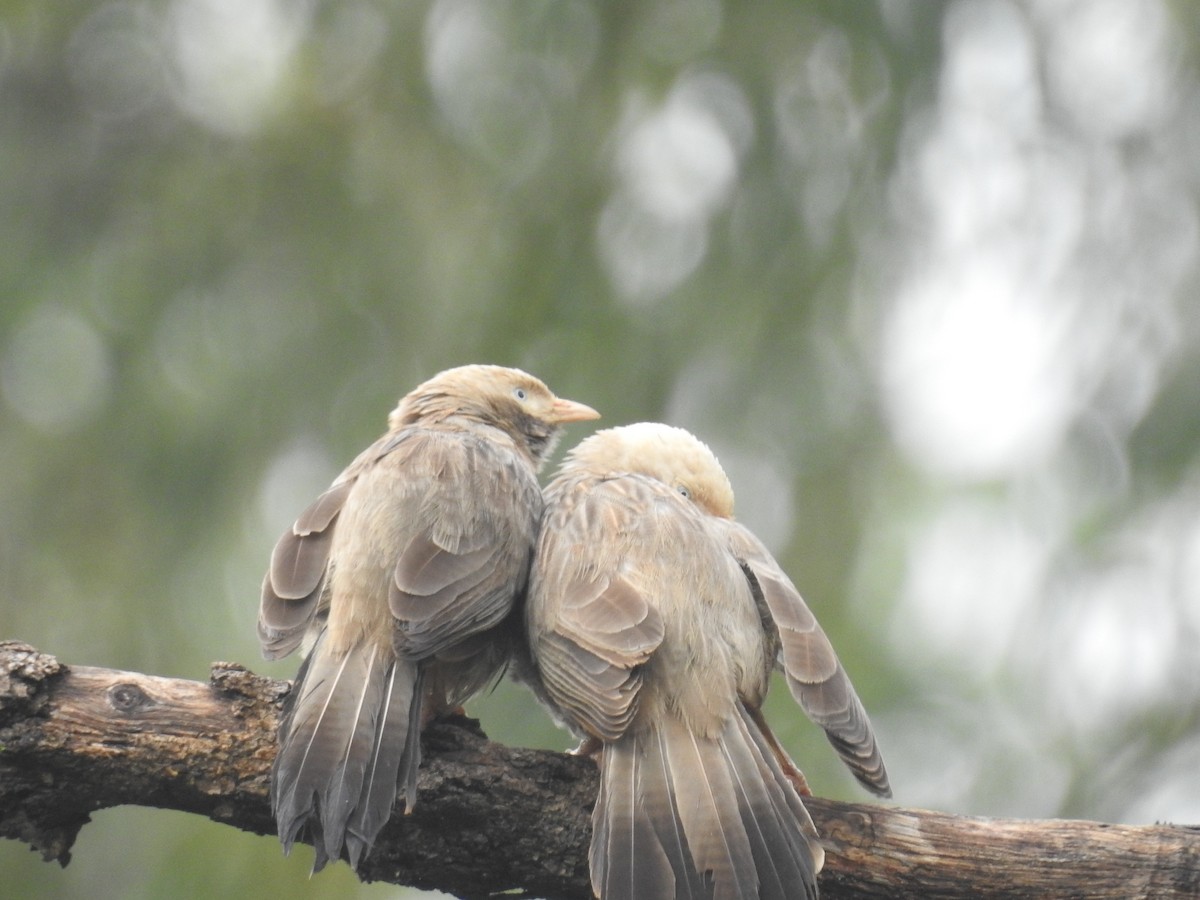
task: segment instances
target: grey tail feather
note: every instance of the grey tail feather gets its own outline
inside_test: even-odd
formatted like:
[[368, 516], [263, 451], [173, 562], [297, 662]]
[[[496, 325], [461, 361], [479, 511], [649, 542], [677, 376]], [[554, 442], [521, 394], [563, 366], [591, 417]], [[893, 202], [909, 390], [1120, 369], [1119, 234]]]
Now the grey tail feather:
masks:
[[635, 900], [639, 898], [767, 898], [773, 900], [817, 897], [816, 874], [824, 860], [810, 817], [750, 717], [739, 707], [713, 739], [694, 735], [678, 719], [661, 722], [655, 728], [634, 733], [604, 747], [600, 795], [593, 816], [593, 839], [590, 853], [593, 889], [603, 900]]
[[[405, 761], [415, 754], [419, 763], [420, 734], [419, 730], [421, 674], [417, 664], [397, 659], [388, 670], [379, 721], [374, 734], [372, 752], [366, 768], [357, 804], [347, 824], [346, 845], [351, 866], [357, 870], [359, 860], [369, 852], [379, 832], [391, 817], [399, 788], [408, 789], [409, 779], [414, 796], [416, 783], [416, 763], [410, 776], [405, 767]], [[408, 806], [415, 802], [415, 795]]]
[[272, 771], [271, 795], [278, 831], [286, 854], [297, 839], [311, 840], [316, 850], [313, 872], [318, 871], [330, 860], [341, 858], [344, 844], [355, 866], [389, 818], [396, 793], [397, 770], [408, 743], [416, 677], [409, 663], [395, 661], [389, 649], [361, 647], [339, 655], [326, 652], [323, 633], [299, 672], [280, 727], [279, 750]]
[[411, 813], [416, 806], [418, 769], [421, 761], [421, 741], [422, 697], [424, 696], [425, 668], [419, 665], [414, 672], [413, 695], [418, 701], [410, 703], [407, 732], [410, 737], [400, 758], [397, 782], [404, 799], [406, 812]]
[[[638, 736], [626, 736], [616, 743], [605, 746], [601, 758], [601, 784], [592, 819], [593, 831], [589, 857], [593, 892], [605, 900], [634, 900], [651, 897], [669, 898], [688, 894], [676, 890], [676, 880], [694, 875], [678, 818], [673, 787], [666, 766], [658, 759], [647, 759]], [[654, 796], [644, 796], [645, 788], [660, 790]]]
[[[760, 881], [760, 896], [764, 898], [818, 897], [816, 878], [824, 863], [824, 850], [820, 844], [815, 826], [792, 782], [784, 773], [771, 747], [746, 709], [739, 702], [736, 716], [728, 723], [720, 741], [721, 751], [730, 767], [743, 821], [746, 825]], [[758, 778], [745, 774], [758, 767]]]

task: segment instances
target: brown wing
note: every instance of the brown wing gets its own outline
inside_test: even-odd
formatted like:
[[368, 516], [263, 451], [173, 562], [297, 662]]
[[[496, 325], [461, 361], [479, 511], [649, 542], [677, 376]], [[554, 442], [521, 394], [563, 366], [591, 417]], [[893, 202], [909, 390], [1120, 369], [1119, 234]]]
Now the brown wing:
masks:
[[340, 474], [331, 487], [302, 512], [290, 530], [284, 533], [276, 544], [263, 582], [257, 629], [265, 658], [274, 659], [288, 655], [299, 646], [322, 605], [330, 552], [336, 520], [361, 472], [394, 450], [402, 441], [402, 435], [387, 434], [383, 436], [363, 452]]
[[335, 521], [354, 482], [349, 480], [334, 485], [303, 512], [289, 531], [285, 532], [276, 545], [262, 587], [258, 632], [264, 655], [270, 659], [286, 656], [299, 646], [317, 610], [324, 585]]
[[453, 649], [459, 643], [498, 624], [511, 610], [516, 596], [524, 590], [537, 522], [542, 510], [542, 495], [532, 468], [514, 452], [486, 438], [426, 432], [409, 456], [421, 466], [415, 477], [424, 484], [422, 496], [413, 498], [414, 522], [399, 550], [388, 599], [390, 611], [395, 620], [394, 644], [398, 652], [416, 660]]
[[621, 735], [636, 713], [643, 666], [663, 640], [664, 626], [658, 611], [623, 574], [627, 548], [640, 544], [639, 534], [646, 534], [646, 515], [656, 500], [646, 484], [634, 478], [594, 482], [588, 490], [550, 490], [530, 586], [529, 613], [535, 654], [541, 676], [551, 698], [591, 735], [612, 741]]
[[746, 574], [759, 605], [768, 614], [764, 618], [777, 629], [781, 647], [779, 661], [792, 695], [812, 720], [824, 729], [830, 742], [859, 781], [869, 790], [881, 796], [890, 796], [891, 792], [885, 767], [868, 717], [830, 642], [809, 608], [786, 574], [758, 539], [737, 522], [721, 521], [727, 533], [730, 547]]

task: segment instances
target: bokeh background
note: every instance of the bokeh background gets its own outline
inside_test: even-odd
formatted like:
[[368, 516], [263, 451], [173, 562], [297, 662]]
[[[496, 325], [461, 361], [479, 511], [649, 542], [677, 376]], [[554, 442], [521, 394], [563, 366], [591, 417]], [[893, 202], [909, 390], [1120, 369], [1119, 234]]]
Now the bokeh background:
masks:
[[[0, 1], [0, 637], [24, 639], [66, 661], [202, 679], [217, 658], [289, 678], [297, 662], [262, 663], [253, 631], [259, 581], [275, 537], [382, 426], [397, 397], [439, 369], [474, 360], [518, 365], [605, 414], [605, 424], [659, 419], [695, 430], [721, 455], [737, 490], [739, 515], [777, 552], [830, 633], [876, 722], [899, 803], [973, 814], [1083, 817], [1117, 822], [1200, 821], [1200, 316], [1198, 286], [1200, 151], [1200, 6], [1186, 0], [781, 0], [738, 5], [710, 0], [434, 0], [195, 0], [57, 3]], [[309, 849], [284, 860], [277, 843], [174, 812], [124, 808], [97, 813], [63, 871], [9, 841], [0, 846], [5, 897], [402, 897], [416, 894], [381, 885], [358, 888], [345, 865], [308, 880]], [[768, 712], [819, 794], [865, 799], [779, 685]], [[507, 684], [471, 706], [492, 736], [514, 744], [569, 746], [522, 690]]]

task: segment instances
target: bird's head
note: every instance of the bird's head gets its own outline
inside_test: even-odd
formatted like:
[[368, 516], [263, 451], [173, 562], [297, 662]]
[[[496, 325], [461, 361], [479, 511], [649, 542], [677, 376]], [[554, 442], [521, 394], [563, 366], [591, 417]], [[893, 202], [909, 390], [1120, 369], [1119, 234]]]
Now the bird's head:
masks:
[[389, 425], [394, 430], [413, 424], [434, 424], [457, 421], [474, 421], [504, 430], [527, 452], [536, 466], [540, 466], [551, 453], [564, 424], [599, 418], [599, 413], [584, 404], [556, 397], [542, 381], [519, 369], [490, 365], [467, 365], [443, 371], [417, 387], [402, 399], [389, 418]]
[[723, 518], [732, 518], [734, 503], [733, 489], [717, 458], [708, 446], [684, 429], [657, 423], [639, 423], [602, 430], [587, 438], [571, 451], [565, 468], [579, 468], [598, 473], [614, 474], [629, 473], [642, 475], [658, 480], [688, 499], [705, 512]]

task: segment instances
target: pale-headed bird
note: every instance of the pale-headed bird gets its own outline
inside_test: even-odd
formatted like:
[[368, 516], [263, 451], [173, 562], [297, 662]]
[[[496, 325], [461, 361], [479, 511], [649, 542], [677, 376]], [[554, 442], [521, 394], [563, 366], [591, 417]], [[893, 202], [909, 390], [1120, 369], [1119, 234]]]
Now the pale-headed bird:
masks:
[[876, 794], [890, 796], [889, 782], [866, 714], [825, 633], [785, 573], [757, 538], [733, 519], [733, 490], [710, 449], [684, 429], [644, 423], [600, 431], [576, 446], [546, 491], [546, 505], [531, 574], [526, 618], [536, 692], [598, 755], [602, 783], [593, 815], [590, 866], [593, 891], [604, 900], [646, 900], [650, 898], [816, 898], [816, 876], [825, 860], [815, 827], [800, 798], [809, 791], [803, 777], [770, 731], [761, 711], [772, 670], [781, 668], [795, 699], [820, 726], [861, 783]]

